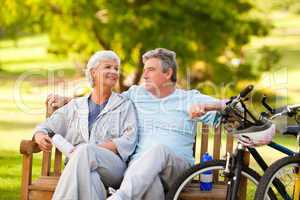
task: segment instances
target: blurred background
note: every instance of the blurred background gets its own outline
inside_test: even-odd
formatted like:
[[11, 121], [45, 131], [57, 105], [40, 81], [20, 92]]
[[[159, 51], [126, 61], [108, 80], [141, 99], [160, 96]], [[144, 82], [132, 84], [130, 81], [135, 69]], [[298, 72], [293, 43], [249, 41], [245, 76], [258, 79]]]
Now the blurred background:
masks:
[[[21, 156], [18, 151], [21, 139], [30, 139], [35, 125], [45, 119], [45, 99], [48, 94], [53, 93], [70, 96], [86, 93], [89, 89], [84, 78], [83, 70], [90, 55], [101, 49], [112, 49], [120, 55], [122, 62], [122, 71], [119, 84], [115, 91], [123, 91], [132, 85], [140, 83], [142, 69], [141, 55], [148, 50], [160, 47], [168, 48], [176, 52], [179, 65], [179, 76], [178, 87], [189, 89], [195, 88], [204, 93], [220, 98], [228, 98], [251, 82], [255, 87], [251, 107], [257, 111], [262, 109], [259, 102], [263, 93], [269, 95], [272, 106], [299, 103], [300, 89], [297, 83], [300, 73], [300, 0], [182, 0], [178, 1], [162, 0], [96, 0], [92, 1], [82, 0], [0, 0], [0, 143], [0, 199], [18, 199], [20, 195]], [[277, 135], [276, 140], [291, 148], [296, 149], [295, 139]], [[274, 154], [265, 147], [259, 149], [271, 163], [281, 155]], [[40, 174], [40, 154], [34, 165], [34, 176]]]

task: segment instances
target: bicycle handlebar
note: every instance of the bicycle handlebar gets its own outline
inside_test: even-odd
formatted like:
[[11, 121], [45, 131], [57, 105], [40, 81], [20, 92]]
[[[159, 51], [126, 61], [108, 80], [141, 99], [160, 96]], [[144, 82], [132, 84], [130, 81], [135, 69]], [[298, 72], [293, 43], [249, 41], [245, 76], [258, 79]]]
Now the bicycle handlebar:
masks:
[[[253, 85], [248, 85], [247, 87], [242, 90], [238, 96], [234, 97], [232, 97], [230, 101], [226, 103], [226, 106], [222, 113], [223, 117], [225, 117], [232, 112], [236, 112], [233, 110], [239, 110], [239, 108], [237, 108], [237, 104], [240, 102], [244, 110], [243, 112], [248, 114], [256, 124], [263, 123], [264, 123], [264, 119], [269, 120], [271, 120], [275, 118], [284, 115], [290, 116], [289, 117], [297, 115], [297, 112], [300, 111], [300, 104], [298, 104], [290, 105], [274, 109], [266, 103], [267, 96], [263, 96], [262, 103], [264, 106], [269, 112], [270, 113], [264, 113], [266, 112], [261, 113], [260, 118], [256, 119], [247, 108], [244, 103], [243, 99], [254, 89]], [[246, 114], [243, 115], [245, 116], [240, 116], [245, 122], [245, 120], [251, 123], [251, 122], [246, 119]]]
[[285, 115], [292, 116], [296, 114], [296, 113], [300, 108], [300, 104], [296, 104], [292, 105], [289, 105], [275, 109], [273, 109], [273, 113], [274, 115], [269, 118], [272, 119], [273, 119], [280, 116]]
[[253, 85], [249, 85], [241, 91], [239, 96], [242, 98], [246, 97], [253, 89], [255, 87]]

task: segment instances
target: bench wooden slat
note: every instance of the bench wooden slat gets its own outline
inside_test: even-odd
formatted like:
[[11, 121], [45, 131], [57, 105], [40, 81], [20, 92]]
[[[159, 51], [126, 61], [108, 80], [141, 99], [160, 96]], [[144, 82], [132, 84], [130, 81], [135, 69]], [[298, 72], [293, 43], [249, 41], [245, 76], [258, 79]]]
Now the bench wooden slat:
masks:
[[43, 151], [42, 167], [41, 175], [44, 176], [48, 176], [50, 174], [51, 160], [51, 152], [52, 151], [48, 152]]
[[226, 141], [226, 152], [230, 152], [230, 154], [233, 150], [233, 138], [232, 134], [227, 134]]
[[29, 186], [29, 194], [28, 199], [31, 200], [41, 200], [39, 199], [46, 200], [51, 200], [55, 189], [59, 179], [59, 177], [55, 176], [41, 176]]
[[45, 191], [39, 190], [41, 191], [36, 190], [35, 191], [31, 191], [29, 194], [29, 195], [28, 199], [31, 200], [50, 200], [52, 199], [53, 191]]
[[208, 151], [208, 141], [209, 127], [207, 125], [203, 124], [202, 125], [201, 140], [201, 146], [200, 161], [201, 159], [203, 154]]
[[55, 151], [55, 155], [54, 166], [54, 176], [60, 176], [61, 172], [62, 155], [62, 154], [56, 147]]
[[220, 159], [221, 142], [221, 126], [217, 126], [219, 127], [215, 128], [214, 138], [213, 153], [213, 158], [216, 159]]
[[197, 183], [193, 183], [188, 186], [190, 187], [185, 188], [185, 191], [180, 194], [180, 199], [183, 200], [224, 200], [226, 197], [226, 192], [227, 190], [226, 185], [221, 185], [215, 184], [213, 185], [213, 189], [210, 191], [201, 191], [199, 188], [199, 184]]
[[30, 191], [40, 190], [45, 191], [54, 191], [59, 179], [59, 177], [57, 176], [41, 176], [30, 185], [29, 188]]

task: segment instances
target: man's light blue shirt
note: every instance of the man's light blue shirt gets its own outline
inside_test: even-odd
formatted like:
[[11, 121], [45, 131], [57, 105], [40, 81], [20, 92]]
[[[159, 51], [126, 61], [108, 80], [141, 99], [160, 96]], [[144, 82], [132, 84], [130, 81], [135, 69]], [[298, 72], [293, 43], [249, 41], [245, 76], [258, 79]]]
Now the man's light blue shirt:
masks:
[[196, 120], [190, 119], [188, 112], [190, 106], [199, 103], [211, 103], [218, 100], [203, 94], [196, 90], [187, 90], [177, 89], [171, 94], [163, 98], [158, 98], [154, 96], [143, 87], [145, 86], [133, 86], [128, 90], [122, 94], [126, 96], [132, 100], [136, 106], [138, 119], [138, 132], [139, 136], [137, 147], [133, 159], [137, 158], [141, 154], [155, 145], [162, 144], [167, 146], [180, 157], [185, 159], [192, 164], [194, 163], [193, 152], [193, 146], [195, 138], [195, 130], [197, 121], [201, 121], [204, 123], [211, 125], [215, 125], [219, 123], [220, 117], [214, 112], [210, 112]]

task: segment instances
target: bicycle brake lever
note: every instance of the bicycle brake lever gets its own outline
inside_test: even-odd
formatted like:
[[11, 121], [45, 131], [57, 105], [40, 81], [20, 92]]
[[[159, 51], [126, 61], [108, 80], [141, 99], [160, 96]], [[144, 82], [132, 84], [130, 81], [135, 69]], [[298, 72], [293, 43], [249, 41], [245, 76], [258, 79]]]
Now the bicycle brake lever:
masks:
[[272, 114], [276, 113], [275, 112], [275, 111], [267, 102], [267, 96], [265, 95], [263, 95], [262, 102], [263, 106]]

